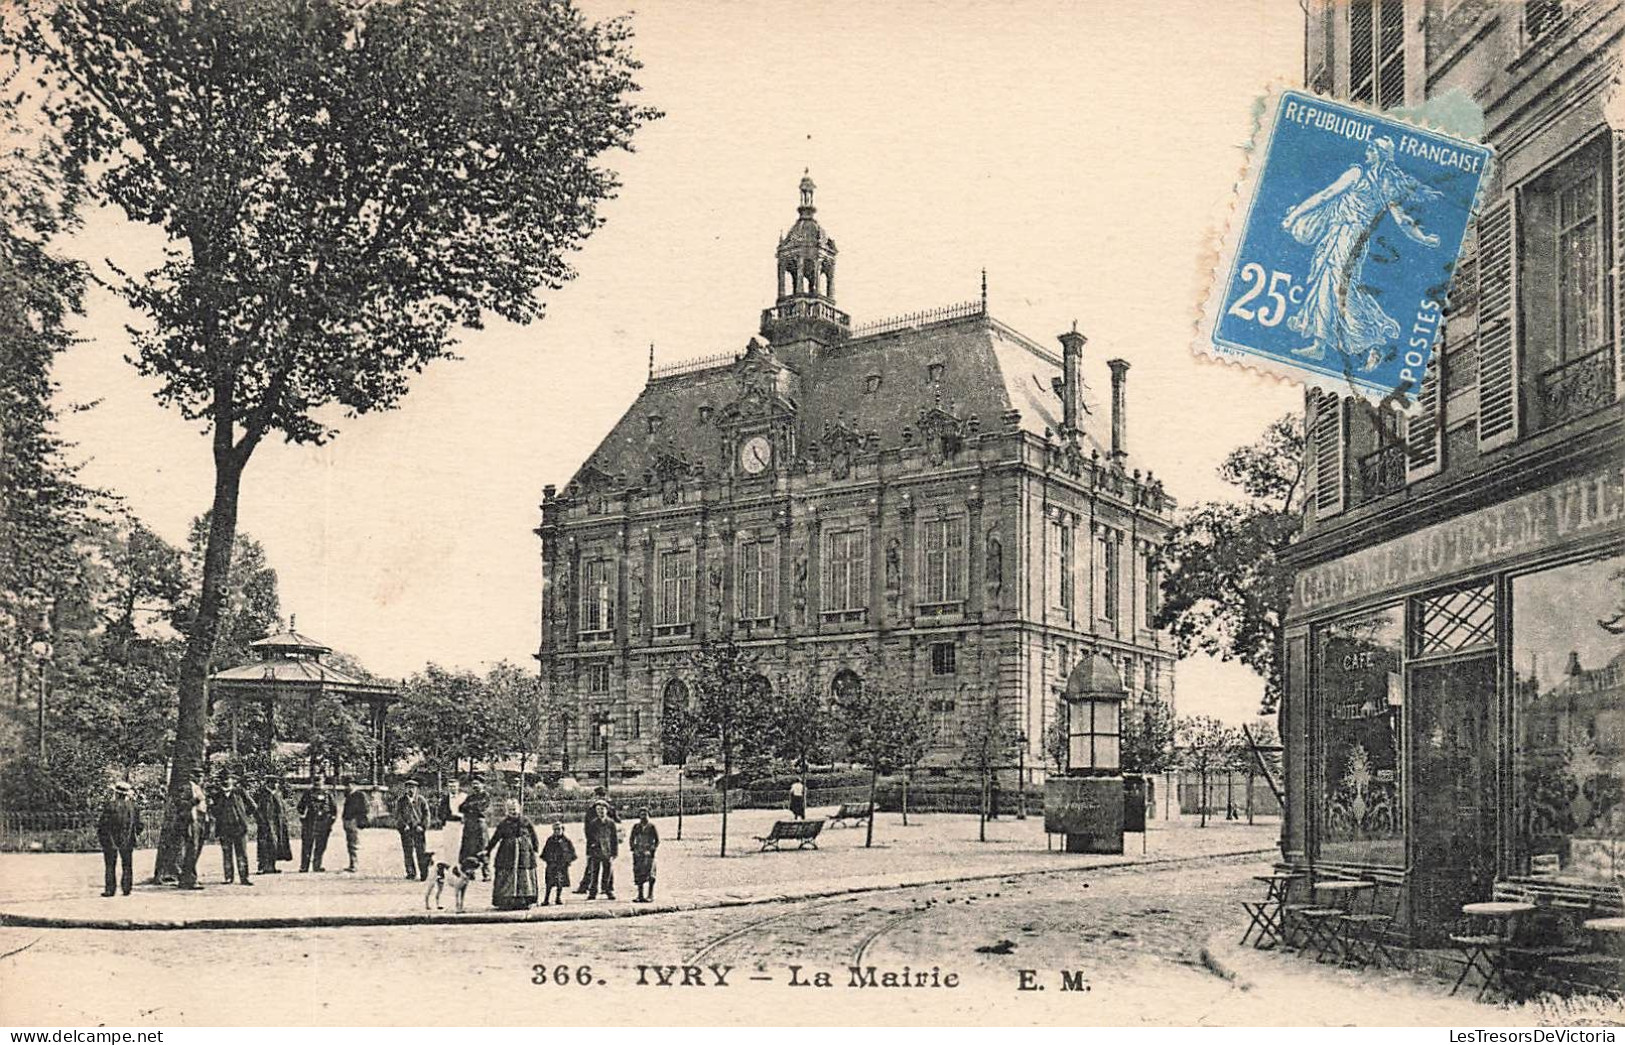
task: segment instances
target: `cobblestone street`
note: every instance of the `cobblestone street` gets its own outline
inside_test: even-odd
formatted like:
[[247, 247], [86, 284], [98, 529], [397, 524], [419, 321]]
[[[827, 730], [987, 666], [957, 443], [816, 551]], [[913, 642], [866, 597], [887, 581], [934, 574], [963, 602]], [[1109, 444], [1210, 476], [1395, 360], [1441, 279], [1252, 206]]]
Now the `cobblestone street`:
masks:
[[[1299, 1024], [1506, 1022], [1507, 1014], [1462, 998], [1446, 999], [1444, 985], [1391, 973], [1362, 976], [1289, 959], [1236, 983], [1221, 978], [1202, 963], [1207, 939], [1234, 939], [1241, 896], [1250, 895], [1261, 858], [1231, 857], [1149, 867], [1038, 872], [987, 880], [895, 889], [837, 898], [614, 919], [548, 923], [157, 932], [0, 928], [0, 1024], [428, 1023], [571, 1024], [610, 1021], [853, 1023]], [[932, 981], [958, 985], [851, 988], [852, 966]], [[661, 987], [655, 966], [699, 966], [698, 986], [681, 987], [683, 972], [663, 971], [674, 985]], [[832, 987], [792, 986], [792, 965], [800, 982], [827, 972]], [[1025, 969], [1035, 990], [1019, 990]]]

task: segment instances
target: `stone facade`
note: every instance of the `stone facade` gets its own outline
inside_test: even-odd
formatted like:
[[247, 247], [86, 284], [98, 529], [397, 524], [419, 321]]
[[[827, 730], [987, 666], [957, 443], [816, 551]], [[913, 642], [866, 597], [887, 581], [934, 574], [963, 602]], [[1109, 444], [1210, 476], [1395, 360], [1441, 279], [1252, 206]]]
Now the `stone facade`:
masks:
[[659, 739], [662, 710], [691, 693], [689, 652], [708, 637], [729, 636], [753, 648], [774, 691], [810, 685], [823, 692], [884, 676], [926, 692], [938, 727], [931, 763], [947, 766], [959, 758], [965, 714], [993, 699], [1028, 738], [1028, 764], [1042, 771], [1042, 739], [1070, 667], [1085, 653], [1100, 650], [1117, 663], [1131, 692], [1173, 695], [1173, 642], [1153, 628], [1156, 554], [1170, 527], [1173, 503], [1153, 476], [1129, 467], [1123, 422], [1127, 364], [1112, 360], [1116, 425], [1104, 422], [1084, 383], [1084, 337], [1066, 333], [1057, 354], [990, 317], [984, 300], [857, 329], [834, 305], [835, 246], [813, 217], [812, 182], [803, 180], [800, 216], [777, 251], [778, 301], [762, 315], [762, 335], [740, 354], [652, 371], [644, 391], [567, 485], [544, 491], [541, 675], [550, 693], [575, 708], [552, 747], [571, 766], [598, 767], [603, 749], [590, 724], [605, 712], [614, 720], [610, 765], [619, 774], [646, 772], [668, 761]]

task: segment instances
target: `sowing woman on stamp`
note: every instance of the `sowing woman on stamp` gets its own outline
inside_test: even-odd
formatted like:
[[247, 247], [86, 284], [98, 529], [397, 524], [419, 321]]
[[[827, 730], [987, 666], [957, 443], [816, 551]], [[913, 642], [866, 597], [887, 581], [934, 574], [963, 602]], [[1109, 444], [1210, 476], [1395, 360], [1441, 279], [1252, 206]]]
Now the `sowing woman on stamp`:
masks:
[[1436, 198], [1441, 195], [1395, 165], [1393, 140], [1380, 136], [1366, 148], [1364, 163], [1350, 168], [1332, 184], [1290, 209], [1281, 224], [1298, 243], [1315, 247], [1308, 278], [1308, 290], [1298, 311], [1287, 319], [1287, 327], [1312, 341], [1293, 353], [1311, 359], [1323, 359], [1328, 348], [1345, 356], [1352, 364], [1363, 358], [1362, 371], [1369, 372], [1382, 363], [1381, 347], [1400, 333], [1399, 325], [1363, 287], [1363, 270], [1371, 238], [1384, 213], [1390, 214], [1403, 233], [1414, 242], [1430, 248], [1439, 246], [1439, 236], [1424, 232], [1403, 206]]

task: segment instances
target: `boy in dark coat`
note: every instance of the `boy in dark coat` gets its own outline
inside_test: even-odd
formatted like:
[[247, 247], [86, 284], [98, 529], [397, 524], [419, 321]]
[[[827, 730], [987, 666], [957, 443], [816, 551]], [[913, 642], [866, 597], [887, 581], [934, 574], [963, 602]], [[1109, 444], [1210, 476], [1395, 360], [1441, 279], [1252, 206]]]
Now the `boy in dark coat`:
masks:
[[556, 890], [558, 904], [562, 905], [563, 890], [569, 886], [569, 866], [576, 858], [575, 848], [564, 832], [564, 825], [556, 821], [552, 826], [552, 832], [543, 847], [541, 857], [545, 870], [542, 906], [547, 906]]
[[631, 829], [628, 843], [632, 853], [634, 881], [638, 891], [634, 902], [651, 902], [654, 897], [656, 867], [655, 856], [660, 840], [657, 829], [650, 820], [647, 808], [641, 810], [638, 822]]
[[[102, 807], [98, 821], [97, 833], [104, 860], [105, 873], [104, 898], [116, 895], [116, 886], [121, 885], [124, 896], [130, 895], [133, 883], [132, 859], [134, 846], [142, 826], [132, 787], [128, 782], [119, 781], [112, 785], [112, 792]], [[117, 875], [122, 860], [122, 876]]]
[[599, 801], [594, 803], [588, 815], [585, 826], [585, 836], [587, 860], [588, 899], [596, 899], [601, 889], [605, 899], [614, 900], [613, 860], [618, 854], [618, 827], [611, 815], [608, 803]]
[[215, 831], [222, 853], [224, 881], [229, 884], [234, 881], [234, 863], [237, 876], [243, 886], [251, 886], [246, 846], [246, 836], [258, 807], [238, 788], [235, 776], [228, 775], [224, 779], [221, 792], [213, 808]]
[[301, 819], [302, 829], [300, 863], [300, 872], [307, 872], [313, 868], [317, 872], [324, 871], [322, 863], [329, 836], [337, 814], [336, 803], [323, 781], [317, 780], [301, 798], [297, 810]]

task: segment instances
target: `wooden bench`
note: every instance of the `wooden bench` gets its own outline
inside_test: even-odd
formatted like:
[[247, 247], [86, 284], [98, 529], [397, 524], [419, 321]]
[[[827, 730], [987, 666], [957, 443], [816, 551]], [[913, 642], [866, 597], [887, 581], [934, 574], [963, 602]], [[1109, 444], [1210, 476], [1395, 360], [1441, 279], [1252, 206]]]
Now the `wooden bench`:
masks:
[[827, 821], [831, 826], [853, 826], [871, 819], [873, 811], [872, 803], [847, 803], [841, 805], [837, 812], [828, 816]]
[[769, 834], [765, 836], [755, 836], [756, 840], [761, 843], [760, 853], [770, 850], [781, 851], [781, 843], [796, 841], [798, 850], [808, 848], [817, 849], [816, 839], [824, 825], [823, 821], [811, 820], [783, 820], [775, 822]]

